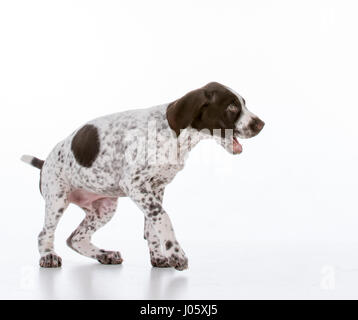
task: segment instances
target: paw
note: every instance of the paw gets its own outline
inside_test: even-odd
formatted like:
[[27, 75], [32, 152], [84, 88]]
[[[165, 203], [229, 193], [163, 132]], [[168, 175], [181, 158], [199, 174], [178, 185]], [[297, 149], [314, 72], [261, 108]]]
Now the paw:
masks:
[[121, 257], [120, 252], [116, 251], [102, 251], [104, 252], [96, 256], [96, 259], [102, 264], [120, 264], [124, 261], [123, 260]]
[[40, 264], [40, 267], [47, 268], [54, 268], [61, 267], [62, 263], [62, 258], [53, 253], [50, 253], [45, 256], [41, 256], [39, 264]]
[[173, 253], [172, 255], [168, 257], [168, 260], [169, 266], [173, 267], [177, 270], [181, 271], [187, 269], [188, 267], [188, 261], [187, 257], [183, 254], [177, 254]]
[[164, 268], [166, 268], [171, 267], [167, 258], [165, 257], [151, 257], [151, 263], [153, 267]]

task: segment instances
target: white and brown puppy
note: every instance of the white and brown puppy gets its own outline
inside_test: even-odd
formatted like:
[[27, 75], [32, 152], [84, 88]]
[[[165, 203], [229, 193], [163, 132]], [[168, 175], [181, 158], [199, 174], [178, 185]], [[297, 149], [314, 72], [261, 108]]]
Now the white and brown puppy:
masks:
[[173, 267], [179, 270], [187, 269], [188, 261], [176, 238], [168, 215], [162, 206], [163, 195], [165, 187], [183, 167], [188, 152], [202, 139], [212, 137], [233, 154], [242, 153], [242, 147], [237, 138], [249, 138], [259, 134], [265, 123], [247, 109], [243, 98], [232, 90], [218, 83], [214, 82], [188, 93], [174, 102], [150, 108], [123, 112], [106, 116], [90, 121], [55, 146], [45, 161], [26, 155], [21, 159], [40, 169], [40, 190], [46, 203], [44, 226], [39, 235], [38, 243], [41, 267], [60, 267], [62, 263], [54, 248], [54, 233], [59, 220], [70, 203], [76, 204], [85, 210], [86, 215], [83, 221], [67, 240], [69, 246], [82, 255], [95, 259], [104, 264], [121, 264], [123, 259], [118, 251], [107, 251], [99, 248], [90, 242], [92, 235], [109, 221], [115, 213], [118, 198], [127, 196], [131, 198], [143, 212], [145, 217], [144, 236], [148, 243], [152, 265], [156, 267]]

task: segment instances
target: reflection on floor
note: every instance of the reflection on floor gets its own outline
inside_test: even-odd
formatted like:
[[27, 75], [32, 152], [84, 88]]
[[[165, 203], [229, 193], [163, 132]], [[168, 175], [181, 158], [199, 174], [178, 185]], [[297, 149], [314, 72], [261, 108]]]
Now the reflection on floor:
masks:
[[311, 244], [303, 245], [264, 244], [238, 245], [225, 243], [221, 244], [193, 244], [188, 253], [190, 265], [189, 270], [180, 272], [172, 269], [159, 269], [150, 267], [148, 256], [136, 254], [134, 249], [121, 266], [106, 266], [78, 256], [63, 257], [63, 267], [58, 269], [42, 269], [37, 266], [37, 259], [29, 255], [15, 265], [1, 261], [0, 284], [0, 299], [7, 299], [249, 299], [254, 298], [261, 299], [268, 298], [273, 299], [284, 298], [288, 299], [317, 298], [325, 299], [336, 298], [358, 298], [358, 259], [356, 255], [357, 247], [344, 245]]

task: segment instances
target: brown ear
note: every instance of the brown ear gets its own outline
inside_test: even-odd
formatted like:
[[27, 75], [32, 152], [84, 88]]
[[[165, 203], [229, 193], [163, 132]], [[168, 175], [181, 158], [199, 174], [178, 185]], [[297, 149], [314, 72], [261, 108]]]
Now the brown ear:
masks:
[[169, 125], [176, 133], [178, 137], [180, 133], [180, 130], [188, 127], [194, 120], [199, 114], [201, 110], [209, 101], [210, 97], [210, 93], [201, 88], [196, 90], [191, 91], [181, 98], [169, 104], [167, 110], [166, 114]]

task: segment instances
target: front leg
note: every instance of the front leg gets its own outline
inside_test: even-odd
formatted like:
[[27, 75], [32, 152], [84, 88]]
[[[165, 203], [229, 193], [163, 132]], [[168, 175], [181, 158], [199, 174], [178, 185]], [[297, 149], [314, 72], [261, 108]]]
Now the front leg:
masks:
[[148, 218], [145, 217], [144, 226], [144, 239], [147, 240], [150, 256], [150, 260], [153, 267], [160, 267], [162, 268], [171, 267], [168, 262], [168, 259], [164, 256], [161, 244], [156, 232]]
[[[158, 245], [158, 258], [163, 255], [165, 260], [160, 262], [160, 266], [168, 266], [173, 267], [178, 270], [185, 270], [188, 266], [188, 260], [175, 237], [174, 231], [169, 217], [162, 206], [162, 192], [156, 191], [149, 187], [145, 187], [141, 186], [137, 191], [130, 195], [131, 198], [144, 213], [146, 222], [148, 227], [145, 230], [145, 236], [148, 241], [156, 238], [159, 243], [154, 245], [153, 249], [150, 245], [150, 250], [155, 249], [155, 245]], [[154, 232], [152, 236], [150, 232]], [[159, 251], [161, 248], [161, 254]]]

